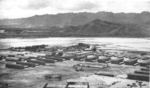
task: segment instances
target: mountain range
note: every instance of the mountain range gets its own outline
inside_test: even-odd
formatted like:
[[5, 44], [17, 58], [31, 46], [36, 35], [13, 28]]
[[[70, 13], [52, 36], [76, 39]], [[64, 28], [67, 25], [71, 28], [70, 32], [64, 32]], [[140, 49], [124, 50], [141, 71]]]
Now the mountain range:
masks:
[[[41, 36], [46, 32], [45, 36], [53, 36], [57, 37], [62, 36], [75, 36], [75, 37], [79, 36], [83, 36], [88, 37], [86, 36], [111, 37], [149, 37], [150, 35], [150, 12], [134, 13], [119, 13], [105, 12], [91, 13], [83, 12], [81, 13], [68, 13], [53, 15], [47, 15], [49, 14], [43, 15], [38, 15], [31, 17], [27, 18], [13, 19], [6, 19], [0, 20], [0, 28], [6, 29], [6, 30], [15, 28], [18, 30], [26, 31], [27, 35], [28, 33], [27, 31], [33, 32], [30, 30], [40, 30], [40, 36]], [[23, 35], [25, 34], [20, 34], [17, 36]], [[30, 33], [33, 34], [34, 36], [34, 33]], [[39, 36], [38, 34], [35, 35]]]
[[59, 27], [66, 26], [73, 26], [82, 25], [86, 23], [91, 22], [93, 20], [98, 19], [114, 23], [125, 23], [140, 24], [144, 25], [142, 24], [150, 25], [150, 12], [134, 13], [117, 13], [107, 12], [103, 12], [91, 13], [84, 12], [80, 13], [68, 13], [52, 15], [47, 14], [43, 15], [37, 15], [30, 17], [26, 18], [12, 19], [6, 19], [0, 20], [0, 25], [4, 25], [16, 27], [27, 28], [37, 27], [41, 27], [45, 28], [51, 26], [61, 26]]

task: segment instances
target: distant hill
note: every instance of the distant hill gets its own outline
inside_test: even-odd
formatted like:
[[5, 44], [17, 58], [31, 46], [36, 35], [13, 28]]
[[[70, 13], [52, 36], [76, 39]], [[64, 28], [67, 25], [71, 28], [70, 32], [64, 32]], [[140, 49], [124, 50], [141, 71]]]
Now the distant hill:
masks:
[[94, 36], [107, 37], [111, 36], [109, 37], [145, 37], [150, 36], [150, 31], [148, 30], [144, 27], [139, 26], [134, 24], [128, 24], [118, 23], [114, 23], [106, 21], [98, 20], [100, 19], [96, 19], [86, 24], [77, 26], [73, 26], [65, 27], [63, 33], [70, 34], [70, 36]]
[[[16, 29], [4, 28], [3, 29], [8, 31], [2, 35], [0, 35], [0, 37], [4, 37], [3, 38], [10, 36], [8, 37], [150, 37], [150, 29], [149, 31], [146, 27], [140, 26], [136, 24], [132, 24], [118, 23], [114, 23], [106, 21], [103, 21], [99, 19], [96, 19], [92, 21], [82, 25], [74, 26], [63, 26], [65, 27], [52, 26], [48, 29], [43, 29], [43, 31], [40, 27], [39, 29], [35, 28], [20, 28]], [[12, 31], [13, 30], [15, 31]]]
[[101, 20], [110, 22], [115, 23], [135, 24], [146, 25], [150, 25], [150, 12], [134, 13], [121, 13], [103, 12], [91, 13], [85, 12], [81, 12], [83, 13], [68, 13], [53, 15], [45, 14], [47, 15], [36, 15], [32, 17], [17, 19], [8, 19], [0, 20], [0, 25], [6, 25], [10, 27], [25, 28], [33, 28], [50, 29], [52, 25], [53, 26], [64, 27], [67, 26], [74, 26], [83, 25], [92, 21], [96, 19], [100, 19]]

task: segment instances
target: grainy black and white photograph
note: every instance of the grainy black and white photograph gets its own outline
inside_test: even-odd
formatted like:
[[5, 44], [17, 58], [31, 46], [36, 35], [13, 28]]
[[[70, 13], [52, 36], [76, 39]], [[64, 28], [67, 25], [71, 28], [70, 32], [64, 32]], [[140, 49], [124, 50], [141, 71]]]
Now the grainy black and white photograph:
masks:
[[0, 88], [150, 88], [150, 44], [150, 0], [0, 0]]

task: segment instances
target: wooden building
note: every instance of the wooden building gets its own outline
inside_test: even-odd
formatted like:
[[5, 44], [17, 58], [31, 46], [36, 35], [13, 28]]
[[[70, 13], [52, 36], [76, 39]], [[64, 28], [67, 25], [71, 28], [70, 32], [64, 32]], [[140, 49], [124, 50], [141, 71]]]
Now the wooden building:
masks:
[[141, 74], [149, 75], [150, 72], [148, 71], [134, 71], [134, 73]]
[[137, 59], [131, 59], [124, 61], [125, 65], [133, 65], [137, 63]]
[[123, 58], [113, 57], [111, 57], [111, 63], [114, 64], [121, 64], [119, 63], [123, 62]]
[[75, 59], [73, 60], [80, 61], [86, 58], [86, 56], [77, 56], [74, 58]]
[[65, 59], [58, 57], [46, 57], [46, 59], [56, 60], [57, 61], [61, 62]]
[[104, 56], [99, 56], [98, 61], [100, 63], [106, 63], [106, 61], [108, 61], [112, 58]]
[[97, 59], [97, 56], [93, 55], [88, 55], [85, 59], [85, 61], [92, 62], [92, 61]]
[[143, 57], [141, 60], [140, 58], [137, 62], [141, 65], [139, 66], [145, 67], [150, 64], [150, 57]]
[[115, 75], [112, 73], [106, 73], [102, 72], [98, 72], [94, 74], [104, 76], [114, 77]]
[[90, 82], [76, 80], [72, 80], [74, 81], [67, 81], [67, 84], [65, 88], [90, 88], [89, 83]]
[[29, 67], [34, 67], [37, 66], [33, 63], [29, 62], [25, 62], [17, 61], [16, 64], [25, 65]]
[[46, 63], [54, 63], [56, 62], [52, 59], [35, 59], [41, 61], [42, 61]]
[[16, 61], [14, 62], [18, 61], [21, 61], [21, 59], [16, 57], [6, 57], [5, 60], [8, 61]]
[[65, 55], [67, 56], [62, 56], [62, 58], [66, 59], [64, 60], [69, 60], [74, 58], [76, 56], [72, 55]]
[[7, 64], [9, 63], [5, 64], [6, 69], [7, 68], [18, 69], [24, 69], [24, 66], [23, 65], [15, 64]]
[[136, 80], [145, 81], [149, 81], [150, 77], [149, 79], [149, 75], [141, 74], [134, 73], [132, 74], [128, 74], [128, 79]]
[[145, 67], [141, 68], [142, 71], [150, 71], [150, 69]]
[[39, 65], [45, 65], [45, 62], [37, 60], [27, 60], [27, 62], [30, 62], [35, 63]]

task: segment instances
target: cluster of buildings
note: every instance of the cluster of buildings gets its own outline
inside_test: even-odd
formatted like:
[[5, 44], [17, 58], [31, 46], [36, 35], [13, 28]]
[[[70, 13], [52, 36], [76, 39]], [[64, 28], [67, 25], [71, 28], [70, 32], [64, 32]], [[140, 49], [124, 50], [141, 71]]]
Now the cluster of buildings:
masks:
[[141, 69], [133, 72], [135, 73], [132, 73], [128, 74], [128, 79], [136, 80], [145, 81], [149, 81], [150, 77], [149, 78], [150, 71], [149, 66], [145, 67], [139, 68]]
[[[72, 60], [79, 61], [93, 62], [104, 63], [108, 63], [121, 65], [122, 64], [129, 65], [133, 65], [148, 66], [150, 63], [150, 55], [139, 56], [137, 55], [126, 55], [122, 52], [124, 51], [118, 53], [118, 50], [115, 54], [115, 50], [113, 53], [106, 50], [99, 50], [94, 47], [91, 48], [91, 46], [86, 44], [79, 43], [78, 45], [69, 47], [66, 47], [61, 50], [58, 48], [52, 50], [52, 48], [48, 48], [50, 49], [43, 47], [45, 48], [40, 48], [40, 50], [50, 50], [48, 51], [43, 52], [42, 51], [43, 55], [38, 54], [34, 55], [34, 53], [30, 54], [31, 53], [20, 53], [26, 51], [21, 51], [17, 53], [14, 54], [13, 52], [15, 52], [13, 48], [13, 50], [12, 53], [5, 54], [1, 54], [0, 56], [0, 60], [5, 59], [7, 61], [13, 61], [17, 63], [15, 64], [20, 64], [24, 65], [28, 63], [30, 64], [33, 63], [37, 63], [41, 65], [43, 65], [45, 64], [41, 62], [45, 62], [54, 63], [56, 61], [60, 61], [74, 59]], [[33, 47], [35, 50], [34, 52], [37, 52], [36, 49], [35, 48], [37, 47]], [[17, 50], [19, 49], [17, 48], [16, 48]], [[69, 50], [72, 49], [72, 51]], [[25, 61], [27, 62], [22, 62]], [[39, 45], [38, 48], [39, 49]]]
[[[0, 61], [2, 61], [4, 62], [4, 66], [2, 66], [6, 68], [19, 69], [32, 68], [40, 65], [55, 64], [55, 62], [62, 62], [65, 60], [70, 60], [79, 61], [99, 63], [107, 64], [112, 64], [123, 65], [121, 64], [128, 65], [137, 66], [137, 65], [142, 68], [139, 70], [134, 71], [134, 73], [127, 74], [127, 77], [128, 79], [145, 81], [149, 81], [149, 75], [150, 59], [150, 55], [146, 54], [144, 55], [128, 54], [128, 52], [126, 51], [109, 52], [109, 50], [101, 50], [97, 48], [94, 46], [91, 47], [90, 45], [79, 43], [78, 45], [67, 47], [61, 47], [61, 49], [58, 47], [54, 49], [50, 48], [40, 48], [41, 51], [35, 51], [37, 50], [30, 52], [31, 51], [26, 52], [25, 50], [21, 51], [18, 50], [18, 47], [16, 52], [14, 48], [13, 51], [11, 51], [4, 53], [0, 53]], [[102, 73], [95, 73], [96, 75], [100, 75], [105, 76], [116, 77], [112, 74]], [[86, 63], [87, 66], [86, 67], [92, 66], [96, 66], [94, 65], [87, 65]], [[71, 86], [70, 82], [69, 84], [68, 82], [68, 86]], [[83, 64], [82, 63], [82, 67], [83, 65], [85, 66], [85, 64]], [[49, 78], [49, 76], [47, 76], [48, 78]], [[50, 79], [51, 77], [50, 75]], [[66, 88], [68, 88], [67, 86]]]

